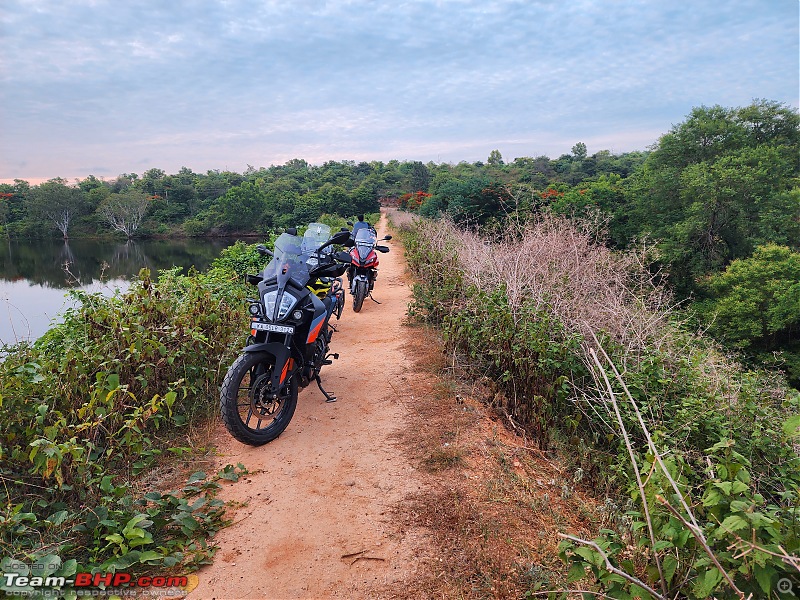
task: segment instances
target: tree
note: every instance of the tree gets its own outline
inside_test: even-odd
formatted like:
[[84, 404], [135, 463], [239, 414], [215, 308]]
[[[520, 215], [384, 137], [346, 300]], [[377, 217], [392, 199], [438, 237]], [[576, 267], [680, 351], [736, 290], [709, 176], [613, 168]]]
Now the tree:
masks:
[[110, 195], [101, 205], [98, 210], [103, 219], [115, 230], [124, 233], [128, 239], [132, 238], [146, 215], [149, 205], [149, 201], [146, 193], [136, 190], [130, 189], [124, 192]]
[[248, 182], [243, 182], [242, 184], [231, 188], [219, 201], [225, 225], [233, 229], [252, 230], [260, 227], [265, 206], [265, 193], [260, 188]]
[[578, 142], [572, 147], [571, 151], [574, 158], [581, 161], [586, 159], [587, 155], [587, 148], [586, 144], [582, 142]]
[[2, 205], [0, 211], [3, 215], [3, 221], [6, 227], [6, 235], [10, 237], [11, 234], [12, 224], [19, 224], [25, 217], [26, 210], [25, 199], [30, 190], [30, 186], [27, 181], [15, 179], [13, 184], [0, 184], [0, 205]]
[[411, 192], [422, 191], [427, 191], [430, 183], [431, 177], [428, 167], [419, 161], [401, 163], [399, 170], [403, 175], [402, 184], [404, 189]]
[[10, 236], [7, 228], [8, 224], [8, 216], [10, 212], [8, 205], [10, 200], [15, 195], [11, 192], [0, 192], [0, 216], [6, 236]]
[[111, 184], [111, 192], [117, 193], [129, 188], [138, 180], [138, 175], [134, 173], [128, 174], [122, 174], [117, 177]]
[[720, 106], [695, 108], [686, 121], [664, 135], [631, 181], [629, 188], [632, 199], [628, 222], [637, 224], [640, 229], [629, 234], [648, 233], [661, 240], [662, 257], [671, 265], [671, 278], [681, 294], [688, 294], [695, 290], [697, 279], [723, 268], [733, 260], [749, 256], [756, 245], [771, 242], [798, 243], [792, 238], [798, 229], [797, 195], [793, 193], [800, 170], [797, 158], [800, 147], [800, 117], [794, 108], [761, 101], [740, 109], [725, 109]]
[[494, 166], [501, 166], [504, 164], [502, 156], [499, 150], [496, 149], [491, 151], [487, 160], [487, 164]]
[[424, 202], [420, 209], [420, 213], [424, 216], [434, 216], [439, 212], [445, 212], [458, 223], [475, 225], [476, 224], [484, 225], [494, 218], [502, 213], [505, 208], [513, 204], [513, 200], [504, 185], [488, 177], [483, 176], [464, 179], [453, 179], [447, 180], [437, 186], [433, 195]]
[[32, 188], [26, 197], [26, 206], [30, 215], [51, 222], [62, 234], [64, 239], [68, 239], [68, 229], [75, 218], [84, 212], [85, 208], [84, 194], [80, 188], [66, 185], [65, 179], [55, 178]]
[[164, 192], [164, 178], [166, 177], [166, 173], [162, 169], [152, 168], [145, 172], [140, 180], [140, 184], [143, 189], [151, 195], [162, 195]]
[[734, 260], [725, 271], [709, 278], [704, 286], [714, 293], [715, 298], [704, 304], [705, 312], [716, 317], [712, 328], [721, 338], [744, 348], [756, 344], [768, 349], [775, 346], [775, 341], [782, 336], [790, 335], [793, 331], [800, 332], [800, 254], [784, 246], [769, 245], [758, 247], [750, 258]]
[[107, 186], [104, 182], [93, 175], [89, 175], [89, 176], [82, 180], [78, 181], [78, 185], [86, 194], [91, 190]]

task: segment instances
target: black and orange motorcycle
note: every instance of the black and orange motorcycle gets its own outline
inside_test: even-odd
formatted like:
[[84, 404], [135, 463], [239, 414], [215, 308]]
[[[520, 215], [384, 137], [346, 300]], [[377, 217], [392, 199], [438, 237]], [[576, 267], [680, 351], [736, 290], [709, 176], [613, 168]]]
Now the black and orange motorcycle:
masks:
[[[286, 429], [295, 411], [299, 390], [315, 381], [329, 403], [336, 399], [322, 388], [320, 370], [338, 354], [328, 354], [333, 330], [330, 319], [336, 312], [340, 314], [344, 291], [337, 284], [350, 262], [350, 255], [346, 251], [332, 252], [326, 250], [337, 244], [349, 245], [350, 231], [340, 231], [317, 248], [310, 248], [308, 236], [301, 238], [293, 228], [277, 237], [273, 253], [263, 246], [257, 247], [262, 255], [271, 255], [272, 259], [259, 275], [247, 275], [249, 283], [258, 287], [258, 298], [248, 299], [251, 318], [249, 343], [227, 371], [220, 390], [220, 411], [227, 430], [235, 439], [255, 447], [273, 441]], [[330, 283], [319, 285], [326, 278]]]
[[390, 234], [378, 240], [376, 231], [372, 228], [365, 227], [358, 230], [351, 241], [353, 246], [350, 251], [351, 263], [347, 270], [350, 292], [353, 297], [353, 312], [360, 312], [366, 297], [371, 295], [378, 273], [378, 266], [379, 262], [377, 252], [386, 253], [390, 249], [386, 246], [378, 245], [376, 242], [393, 239]]

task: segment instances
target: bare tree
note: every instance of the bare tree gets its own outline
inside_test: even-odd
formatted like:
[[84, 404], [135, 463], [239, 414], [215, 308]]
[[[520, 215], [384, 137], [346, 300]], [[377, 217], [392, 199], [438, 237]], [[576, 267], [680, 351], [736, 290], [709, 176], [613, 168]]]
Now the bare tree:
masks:
[[111, 225], [114, 230], [124, 233], [128, 239], [131, 239], [145, 217], [149, 204], [146, 194], [136, 190], [130, 189], [120, 193], [112, 194], [98, 209], [103, 219]]

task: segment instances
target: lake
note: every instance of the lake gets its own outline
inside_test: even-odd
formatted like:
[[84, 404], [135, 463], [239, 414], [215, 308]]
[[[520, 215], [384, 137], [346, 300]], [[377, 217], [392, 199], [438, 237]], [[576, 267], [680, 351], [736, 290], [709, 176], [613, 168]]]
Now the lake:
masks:
[[67, 290], [76, 289], [113, 294], [116, 289], [125, 290], [131, 277], [147, 266], [154, 275], [158, 270], [180, 266], [186, 271], [191, 266], [204, 271], [222, 250], [236, 241], [232, 238], [190, 238], [163, 240], [141, 240], [126, 242], [76, 239], [65, 242], [61, 240], [0, 240], [0, 345], [36, 339], [46, 331], [68, 305]]

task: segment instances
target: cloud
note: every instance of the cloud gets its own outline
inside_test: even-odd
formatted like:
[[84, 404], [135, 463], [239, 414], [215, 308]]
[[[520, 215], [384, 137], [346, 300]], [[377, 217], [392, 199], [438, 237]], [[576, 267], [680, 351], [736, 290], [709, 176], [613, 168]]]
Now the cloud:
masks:
[[226, 162], [252, 165], [255, 157], [286, 156], [326, 160], [325, 148], [343, 158], [404, 158], [433, 160], [444, 153], [456, 160], [484, 160], [491, 149], [505, 142], [515, 152], [562, 154], [577, 141], [596, 140], [620, 151], [644, 149], [699, 104], [743, 105], [760, 96], [798, 106], [798, 20], [796, 3], [783, 0], [768, 3], [746, 0], [665, 3], [655, 0], [498, 1], [456, 0], [393, 2], [359, 0], [317, 2], [177, 0], [166, 4], [152, 0], [6, 0], [0, 19], [0, 119], [0, 177], [86, 176], [79, 165], [100, 165], [108, 172], [124, 172], [148, 159], [168, 171], [191, 162], [204, 169]]

